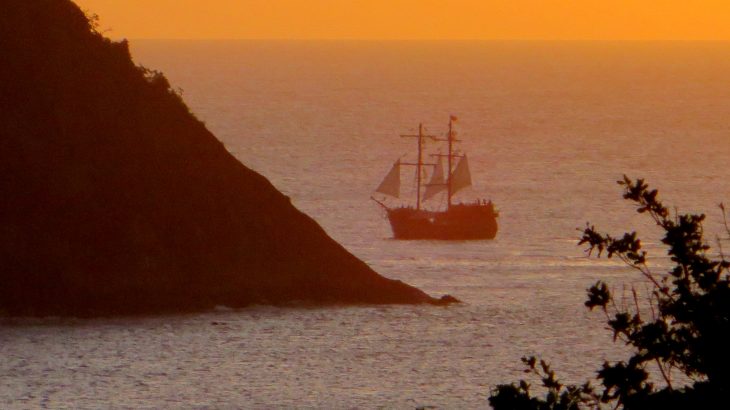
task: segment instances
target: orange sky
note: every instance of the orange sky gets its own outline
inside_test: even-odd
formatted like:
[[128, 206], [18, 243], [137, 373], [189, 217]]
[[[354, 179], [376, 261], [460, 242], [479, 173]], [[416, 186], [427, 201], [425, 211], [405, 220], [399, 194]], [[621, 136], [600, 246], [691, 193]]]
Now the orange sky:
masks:
[[79, 5], [100, 15], [102, 28], [112, 29], [106, 34], [115, 38], [182, 38], [323, 39], [555, 39], [580, 40], [590, 39], [613, 40], [730, 40], [730, 0], [435, 0], [75, 0]]

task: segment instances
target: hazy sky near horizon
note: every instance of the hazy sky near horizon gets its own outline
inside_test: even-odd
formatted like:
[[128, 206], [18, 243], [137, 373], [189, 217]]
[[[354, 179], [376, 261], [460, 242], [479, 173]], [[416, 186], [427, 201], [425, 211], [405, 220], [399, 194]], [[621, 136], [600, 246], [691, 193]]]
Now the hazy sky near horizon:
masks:
[[107, 35], [117, 38], [275, 39], [523, 39], [546, 40], [730, 40], [730, 0], [413, 0], [74, 0], [84, 9], [101, 15], [101, 29], [109, 29]]

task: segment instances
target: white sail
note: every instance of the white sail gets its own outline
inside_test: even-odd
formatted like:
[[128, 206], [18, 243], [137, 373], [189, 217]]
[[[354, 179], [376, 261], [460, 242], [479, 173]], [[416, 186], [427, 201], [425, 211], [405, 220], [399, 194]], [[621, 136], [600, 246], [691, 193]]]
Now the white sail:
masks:
[[400, 194], [400, 159], [398, 159], [393, 165], [391, 169], [376, 190], [376, 192], [383, 193], [383, 194], [398, 198]]
[[454, 194], [460, 190], [471, 186], [472, 184], [470, 172], [466, 155], [464, 155], [461, 159], [451, 175], [451, 194]]
[[426, 186], [423, 196], [423, 200], [427, 200], [433, 197], [447, 188], [445, 182], [443, 167], [442, 157], [439, 156], [438, 162], [435, 166], [430, 182]]

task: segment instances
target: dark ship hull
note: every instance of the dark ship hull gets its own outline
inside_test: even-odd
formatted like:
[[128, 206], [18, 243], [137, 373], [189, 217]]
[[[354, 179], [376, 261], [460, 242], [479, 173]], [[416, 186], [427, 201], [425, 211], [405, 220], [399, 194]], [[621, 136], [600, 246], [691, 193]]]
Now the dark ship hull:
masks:
[[433, 211], [417, 210], [411, 207], [387, 208], [387, 213], [395, 239], [466, 240], [493, 239], [498, 231], [497, 219], [498, 214], [491, 203], [478, 202], [471, 204], [454, 204], [446, 211]]

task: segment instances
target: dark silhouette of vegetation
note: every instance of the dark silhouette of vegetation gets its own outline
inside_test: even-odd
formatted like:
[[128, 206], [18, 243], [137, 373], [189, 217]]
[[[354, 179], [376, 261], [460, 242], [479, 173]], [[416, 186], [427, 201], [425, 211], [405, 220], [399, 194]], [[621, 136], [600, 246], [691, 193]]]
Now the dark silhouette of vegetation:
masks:
[[[647, 255], [635, 231], [618, 237], [599, 233], [593, 225], [586, 226], [579, 243], [588, 247], [586, 251], [599, 257], [618, 258], [643, 276], [652, 288], [647, 300], [643, 300], [633, 288], [630, 297], [620, 300], [602, 280], [588, 290], [588, 299], [585, 304], [590, 309], [599, 309], [605, 313], [614, 341], [620, 340], [633, 349], [633, 354], [628, 360], [615, 363], [604, 362], [597, 374], [600, 386], [593, 386], [589, 381], [579, 386], [560, 383], [548, 364], [533, 357], [523, 359], [528, 371], [540, 379], [542, 396], [534, 395], [527, 381], [497, 386], [488, 400], [494, 409], [590, 409], [609, 408], [645, 409], [688, 408], [725, 408], [730, 390], [730, 265], [722, 251], [722, 241], [718, 237], [719, 255], [711, 256], [709, 246], [702, 235], [705, 215], [685, 214], [674, 215], [658, 200], [657, 190], [650, 190], [642, 179], [634, 181], [626, 177], [619, 183], [624, 187], [624, 198], [635, 203], [638, 212], [649, 216], [665, 232], [661, 242], [665, 245], [674, 267], [665, 274], [656, 274], [647, 264]], [[725, 219], [725, 229], [730, 238], [730, 230]], [[725, 207], [720, 205], [725, 218]]]
[[97, 16], [85, 13], [69, 0], [3, 0], [0, 15], [0, 262], [0, 310], [15, 315], [85, 315], [143, 313], [207, 309], [219, 305], [237, 307], [257, 303], [281, 304], [295, 301], [320, 304], [383, 303], [430, 303], [436, 301], [422, 292], [403, 283], [380, 276], [330, 238], [313, 220], [300, 212], [263, 177], [237, 161], [191, 112], [162, 73], [137, 66], [132, 60], [127, 41], [113, 42], [100, 33]]

